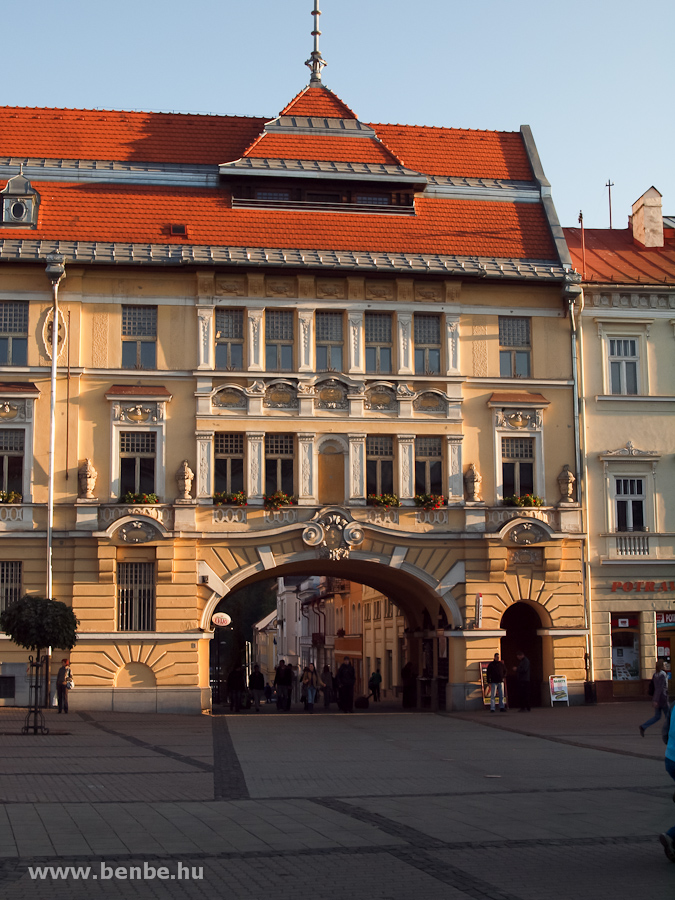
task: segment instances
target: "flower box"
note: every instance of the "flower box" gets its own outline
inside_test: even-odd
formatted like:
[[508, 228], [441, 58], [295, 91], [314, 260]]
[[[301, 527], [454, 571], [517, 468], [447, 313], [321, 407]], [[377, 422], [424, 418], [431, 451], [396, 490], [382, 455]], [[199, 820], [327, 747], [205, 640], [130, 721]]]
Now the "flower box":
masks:
[[511, 496], [503, 498], [503, 505], [511, 507], [539, 507], [543, 506], [543, 502], [542, 498], [536, 495], [527, 494], [520, 496]]
[[414, 497], [415, 505], [425, 510], [434, 510], [442, 508], [446, 505], [446, 500], [443, 495], [425, 494], [419, 494]]
[[397, 495], [384, 493], [386, 494], [367, 494], [367, 505], [379, 507], [386, 509], [400, 507], [400, 501]]
[[120, 502], [126, 504], [138, 504], [147, 505], [158, 504], [160, 501], [156, 494], [152, 493], [141, 493], [127, 492], [121, 500]]
[[282, 491], [277, 491], [271, 495], [264, 495], [264, 507], [268, 510], [276, 510], [282, 507], [297, 505], [297, 500], [293, 495], [289, 495]]
[[241, 507], [247, 506], [247, 494], [243, 491], [233, 493], [227, 492], [215, 492], [213, 498], [214, 505], [231, 505]]

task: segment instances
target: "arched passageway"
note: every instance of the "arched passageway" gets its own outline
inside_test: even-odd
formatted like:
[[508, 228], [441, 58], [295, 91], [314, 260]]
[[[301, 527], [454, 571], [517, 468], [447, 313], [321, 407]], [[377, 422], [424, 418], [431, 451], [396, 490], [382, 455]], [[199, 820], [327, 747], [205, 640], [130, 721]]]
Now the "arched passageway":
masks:
[[532, 706], [541, 706], [542, 699], [543, 665], [542, 640], [538, 632], [542, 627], [541, 619], [534, 607], [523, 601], [514, 604], [507, 609], [501, 619], [501, 628], [506, 630], [506, 635], [501, 638], [501, 655], [507, 667], [507, 687], [512, 706], [517, 694], [513, 669], [518, 664], [517, 653], [521, 650], [530, 661], [531, 667], [531, 678], [530, 693]]

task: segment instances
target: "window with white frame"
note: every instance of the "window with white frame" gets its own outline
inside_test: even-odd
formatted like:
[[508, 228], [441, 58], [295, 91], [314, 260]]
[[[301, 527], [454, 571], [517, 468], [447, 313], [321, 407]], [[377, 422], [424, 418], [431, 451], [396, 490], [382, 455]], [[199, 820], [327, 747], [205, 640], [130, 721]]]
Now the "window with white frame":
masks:
[[531, 367], [530, 358], [531, 350], [530, 319], [525, 317], [499, 316], [499, 339], [500, 377], [522, 378], [529, 377]]
[[126, 562], [117, 564], [117, 598], [118, 606], [117, 627], [119, 631], [153, 631], [155, 627], [155, 609], [156, 599], [154, 562]]
[[364, 622], [371, 622], [371, 614], [372, 612], [370, 603], [365, 603], [363, 607], [363, 614]]
[[243, 309], [218, 309], [215, 313], [216, 342], [215, 351], [215, 365], [217, 369], [230, 370], [244, 370], [244, 324]]
[[439, 495], [443, 494], [442, 438], [432, 437], [416, 437], [415, 442], [415, 494], [432, 494]]
[[382, 601], [378, 600], [373, 602], [373, 619], [378, 621], [381, 617], [381, 602]]
[[315, 324], [316, 330], [316, 365], [317, 371], [328, 371], [343, 372], [343, 316], [342, 312], [326, 311], [317, 311]]
[[265, 438], [265, 494], [269, 496], [280, 490], [289, 495], [293, 494], [294, 479], [293, 475], [294, 469], [294, 439], [292, 434], [267, 434]]
[[14, 493], [22, 496], [23, 492], [24, 472], [25, 435], [24, 429], [15, 429], [1, 428], [0, 433], [0, 462], [1, 470], [0, 491], [6, 494]]
[[268, 372], [293, 370], [294, 312], [285, 310], [269, 310], [265, 312], [266, 368]]
[[156, 443], [156, 432], [136, 430], [138, 431], [121, 431], [119, 435], [120, 445], [120, 496], [124, 497], [127, 493], [138, 494], [148, 494], [155, 493]]
[[644, 478], [614, 477], [615, 505], [615, 526], [617, 532], [643, 532], [645, 525], [645, 507], [646, 495]]
[[393, 438], [381, 435], [366, 437], [366, 485], [368, 494], [393, 494], [393, 466], [394, 462], [393, 447]]
[[534, 493], [534, 460], [535, 450], [533, 438], [523, 437], [501, 437], [502, 455], [502, 473], [503, 497], [518, 497]]
[[634, 337], [626, 338], [609, 338], [609, 365], [611, 394], [635, 395], [639, 393], [639, 339]]
[[216, 433], [214, 437], [215, 451], [215, 492], [236, 493], [244, 490], [244, 435], [235, 433]]
[[440, 374], [441, 362], [441, 321], [439, 315], [414, 313], [414, 350], [415, 374], [422, 375]]
[[29, 303], [25, 301], [1, 301], [0, 306], [0, 365], [7, 366], [27, 366], [28, 325]]
[[0, 564], [0, 612], [4, 610], [12, 603], [19, 600], [22, 594], [22, 561], [2, 561]]
[[379, 374], [390, 374], [392, 370], [393, 359], [392, 330], [392, 315], [388, 313], [365, 312], [365, 349], [366, 373]]
[[134, 305], [122, 307], [122, 367], [132, 369], [156, 369], [157, 307]]

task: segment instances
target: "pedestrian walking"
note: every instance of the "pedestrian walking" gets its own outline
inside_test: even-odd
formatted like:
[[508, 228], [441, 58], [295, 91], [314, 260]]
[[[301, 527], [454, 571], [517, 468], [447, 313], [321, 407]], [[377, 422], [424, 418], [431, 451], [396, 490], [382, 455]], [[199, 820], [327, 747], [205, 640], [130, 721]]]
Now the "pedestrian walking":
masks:
[[516, 680], [520, 712], [531, 710], [530, 687], [530, 677], [531, 667], [530, 662], [522, 650], [515, 655], [519, 662], [517, 666], [512, 669], [516, 675]]
[[245, 674], [242, 666], [238, 664], [230, 672], [227, 679], [227, 687], [229, 698], [230, 711], [239, 712], [242, 706], [243, 694], [246, 688], [246, 683]]
[[380, 702], [380, 689], [382, 677], [378, 668], [376, 671], [371, 674], [368, 684], [369, 691], [372, 695], [374, 702]]
[[286, 666], [284, 659], [280, 660], [275, 674], [274, 685], [277, 695], [277, 707], [278, 711], [288, 711], [290, 708], [290, 694], [292, 682], [292, 672], [289, 666]]
[[507, 672], [505, 664], [500, 659], [499, 653], [495, 653], [493, 660], [487, 667], [487, 680], [490, 686], [490, 712], [495, 713], [495, 701], [498, 695], [500, 712], [506, 712], [506, 708], [504, 700], [504, 683]]
[[272, 703], [273, 693], [273, 688], [268, 681], [265, 685], [264, 689], [264, 693], [266, 704]]
[[314, 703], [321, 683], [318, 673], [313, 663], [310, 662], [303, 675], [303, 684], [306, 695], [306, 710], [313, 714]]
[[[675, 780], [675, 715], [672, 709], [667, 709], [666, 713], [668, 728], [664, 728], [663, 738], [666, 742], [665, 759], [665, 767], [668, 774]], [[675, 825], [666, 832], [659, 835], [659, 839], [664, 849], [666, 855], [671, 862], [675, 863]], [[675, 803], [675, 792], [672, 799]]]
[[321, 680], [323, 685], [324, 703], [324, 708], [329, 708], [333, 695], [334, 679], [331, 671], [328, 665], [325, 664], [321, 673]]
[[653, 696], [652, 705], [656, 713], [639, 727], [639, 734], [644, 738], [646, 729], [660, 720], [661, 716], [668, 708], [668, 686], [667, 675], [665, 671], [663, 662], [660, 660], [656, 662], [655, 671], [651, 680], [650, 692]]
[[287, 709], [291, 710], [291, 701], [298, 702], [298, 691], [299, 681], [298, 672], [296, 672], [296, 667], [290, 662], [287, 667], [290, 673], [289, 688], [289, 693], [287, 703]]
[[349, 657], [345, 656], [336, 676], [338, 688], [338, 705], [341, 710], [346, 713], [352, 713], [354, 701], [354, 689], [356, 680], [356, 676], [354, 668], [351, 664]]
[[64, 658], [61, 662], [61, 667], [58, 669], [56, 682], [58, 713], [68, 714], [68, 691], [73, 682], [71, 669], [68, 658]]
[[253, 697], [254, 708], [256, 712], [260, 712], [260, 705], [265, 692], [265, 682], [263, 674], [260, 671], [259, 665], [255, 663], [253, 672], [251, 675], [249, 681], [249, 687], [252, 693]]

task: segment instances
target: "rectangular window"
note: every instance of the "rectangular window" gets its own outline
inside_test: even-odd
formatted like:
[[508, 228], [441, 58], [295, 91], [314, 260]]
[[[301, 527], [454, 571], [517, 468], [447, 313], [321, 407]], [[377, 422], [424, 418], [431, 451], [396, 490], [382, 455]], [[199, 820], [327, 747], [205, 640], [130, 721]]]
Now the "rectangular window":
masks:
[[17, 561], [3, 562], [0, 562], [0, 613], [12, 603], [20, 599], [22, 592], [22, 561]]
[[11, 492], [22, 495], [23, 489], [23, 473], [24, 455], [25, 433], [23, 429], [9, 429], [1, 428], [0, 433], [0, 462], [1, 470], [0, 491]]
[[627, 339], [609, 339], [609, 353], [611, 393], [615, 394], [634, 395], [638, 393], [638, 366], [639, 362], [638, 349], [638, 341], [634, 338]]
[[643, 478], [615, 478], [616, 518], [616, 530], [620, 532], [643, 532], [645, 523], [645, 482]]
[[215, 492], [236, 493], [244, 490], [244, 434], [215, 433]]
[[440, 316], [431, 314], [416, 314], [414, 316], [414, 344], [415, 374], [424, 375], [440, 374], [441, 356], [441, 339]]
[[371, 621], [371, 607], [370, 603], [365, 603], [363, 607], [363, 615], [364, 621]]
[[290, 191], [284, 190], [256, 190], [256, 200], [272, 202], [283, 202], [290, 201], [291, 198]]
[[530, 318], [508, 316], [508, 317], [499, 316], [500, 376], [521, 378], [530, 376], [530, 354], [531, 350], [530, 335]]
[[316, 365], [317, 371], [328, 371], [343, 372], [343, 314], [339, 312], [332, 312], [321, 311], [316, 313]]
[[156, 436], [155, 432], [136, 431], [120, 432], [120, 496], [124, 497], [127, 493], [155, 493]]
[[0, 365], [7, 366], [27, 366], [27, 348], [29, 303], [25, 301], [1, 301], [0, 306]]
[[373, 601], [373, 620], [377, 620], [381, 618], [381, 601]]
[[389, 618], [393, 617], [393, 606], [392, 602], [389, 598], [385, 598], [384, 603], [384, 617]]
[[267, 310], [265, 314], [266, 364], [266, 371], [293, 371], [293, 339], [294, 334], [293, 317], [293, 311], [275, 310]]
[[374, 374], [390, 374], [392, 370], [392, 316], [388, 313], [377, 313], [365, 312], [365, 338], [366, 372]]
[[415, 439], [415, 494], [434, 494], [439, 495], [443, 494], [442, 451], [442, 438], [425, 437]]
[[265, 436], [265, 494], [270, 495], [279, 490], [289, 495], [293, 495], [294, 443], [293, 434], [271, 434]]
[[366, 438], [366, 470], [367, 494], [378, 494], [393, 493], [393, 438], [385, 436], [372, 436]]
[[133, 369], [156, 369], [157, 306], [122, 306], [122, 367]]
[[357, 194], [354, 201], [358, 204], [369, 205], [391, 205], [391, 197], [388, 195]]
[[513, 438], [501, 437], [502, 447], [503, 497], [518, 496], [534, 493], [534, 438]]
[[230, 370], [243, 370], [243, 341], [244, 335], [243, 310], [216, 310], [215, 316], [216, 330], [215, 363], [217, 369]]
[[153, 631], [155, 627], [155, 588], [154, 563], [118, 563], [117, 569], [118, 631]]

